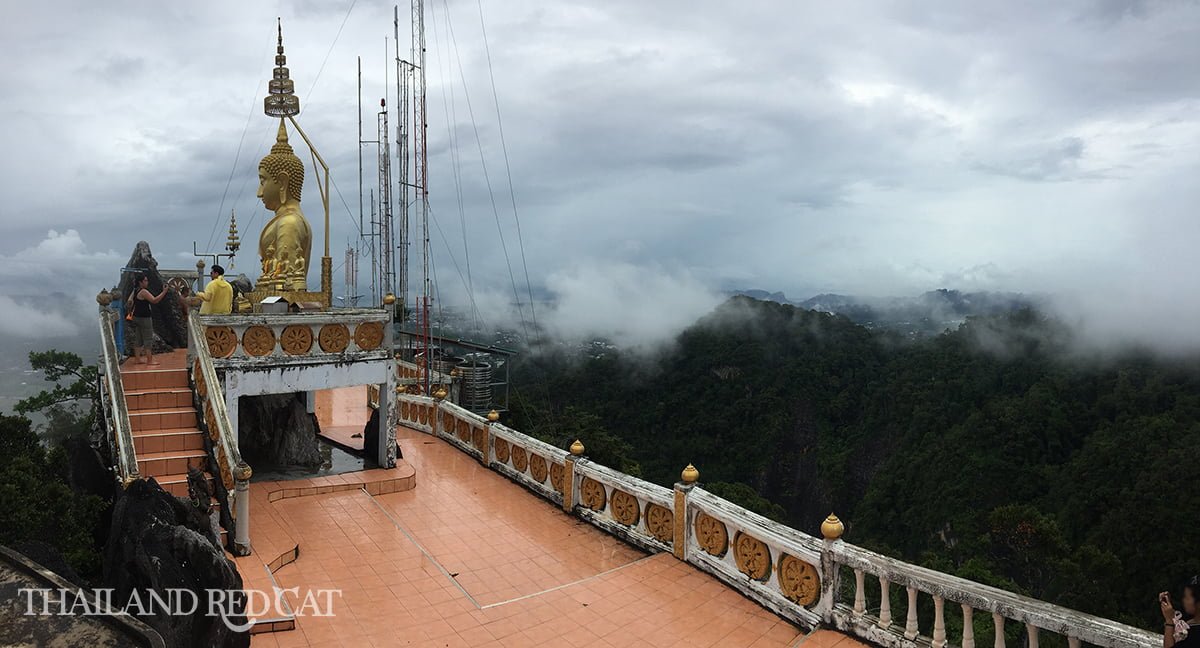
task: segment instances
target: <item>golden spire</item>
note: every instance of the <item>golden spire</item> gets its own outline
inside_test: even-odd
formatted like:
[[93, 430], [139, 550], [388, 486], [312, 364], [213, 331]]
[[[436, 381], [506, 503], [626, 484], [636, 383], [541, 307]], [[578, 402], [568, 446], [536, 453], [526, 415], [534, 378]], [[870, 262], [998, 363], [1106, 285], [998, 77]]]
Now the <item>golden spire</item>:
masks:
[[282, 36], [281, 19], [278, 19], [278, 35], [277, 54], [275, 58], [276, 66], [274, 70], [273, 77], [269, 82], [269, 94], [264, 99], [264, 111], [267, 116], [284, 118], [297, 115], [301, 109], [299, 99], [294, 93], [294, 82], [289, 77], [289, 71], [286, 65]]
[[294, 156], [294, 152], [288, 140], [288, 136], [284, 119], [281, 118], [277, 134], [276, 142], [271, 149], [271, 154], [281, 154]]
[[[229, 229], [229, 235], [227, 240], [226, 249], [230, 252], [231, 262], [233, 257], [235, 256], [240, 247], [240, 239], [239, 239], [235, 212], [231, 209], [231, 219]], [[232, 268], [232, 262], [230, 267]]]

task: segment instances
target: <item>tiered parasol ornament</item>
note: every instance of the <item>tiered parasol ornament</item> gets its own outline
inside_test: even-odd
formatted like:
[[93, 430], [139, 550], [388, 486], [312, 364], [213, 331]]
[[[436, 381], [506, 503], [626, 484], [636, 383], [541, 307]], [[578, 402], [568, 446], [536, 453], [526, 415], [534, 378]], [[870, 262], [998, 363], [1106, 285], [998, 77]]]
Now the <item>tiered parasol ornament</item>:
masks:
[[286, 58], [282, 41], [281, 19], [278, 24], [278, 37], [277, 54], [275, 58], [276, 65], [273, 76], [268, 85], [269, 93], [264, 99], [264, 111], [267, 116], [282, 118], [296, 116], [300, 111], [300, 104], [299, 99], [295, 94], [294, 81], [289, 78], [289, 71], [286, 65]]
[[240, 239], [239, 239], [235, 213], [231, 211], [231, 218], [226, 246], [226, 250], [229, 252], [230, 262], [230, 268], [233, 268], [233, 261], [236, 254], [240, 248]]

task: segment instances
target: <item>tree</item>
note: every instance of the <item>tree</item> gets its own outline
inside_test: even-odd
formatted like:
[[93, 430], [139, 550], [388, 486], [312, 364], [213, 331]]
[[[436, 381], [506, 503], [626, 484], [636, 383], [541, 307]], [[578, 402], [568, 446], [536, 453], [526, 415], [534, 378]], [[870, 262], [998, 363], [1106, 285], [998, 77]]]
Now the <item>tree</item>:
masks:
[[[35, 395], [17, 402], [13, 409], [19, 414], [26, 415], [36, 412], [42, 413], [46, 418], [46, 423], [41, 426], [44, 438], [53, 445], [69, 437], [85, 435], [91, 424], [91, 405], [97, 388], [98, 370], [96, 366], [83, 364], [82, 359], [76, 354], [53, 350], [29, 353], [30, 364], [33, 369], [42, 371], [47, 381], [55, 383], [53, 389], [42, 391]], [[85, 400], [88, 409], [82, 408]]]
[[96, 496], [82, 496], [73, 492], [66, 482], [67, 469], [66, 456], [61, 447], [43, 448], [27, 417], [0, 415], [0, 544], [11, 546], [32, 541], [46, 543], [59, 551], [71, 567], [82, 575], [95, 575], [99, 572], [100, 558], [95, 546], [92, 531], [105, 504]]

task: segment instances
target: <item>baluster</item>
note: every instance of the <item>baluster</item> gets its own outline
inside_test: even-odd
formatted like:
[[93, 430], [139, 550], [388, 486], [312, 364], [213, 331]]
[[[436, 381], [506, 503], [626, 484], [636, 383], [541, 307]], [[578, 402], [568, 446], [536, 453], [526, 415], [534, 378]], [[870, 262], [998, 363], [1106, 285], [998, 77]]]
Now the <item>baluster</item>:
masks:
[[918, 592], [916, 588], [912, 586], [907, 586], [908, 602], [908, 609], [904, 637], [910, 640], [915, 639], [919, 634], [917, 610], [917, 596]]
[[890, 608], [889, 583], [883, 576], [879, 577], [881, 588], [881, 600], [879, 618], [879, 625], [882, 629], [890, 627], [892, 620]]
[[961, 605], [963, 612], [963, 631], [961, 644], [962, 648], [975, 648], [975, 644], [973, 622], [973, 609], [965, 603]]
[[1039, 644], [1039, 630], [1036, 626], [1027, 623], [1026, 627], [1028, 638], [1028, 644], [1027, 648], [1038, 648]]
[[856, 616], [860, 616], [864, 614], [866, 605], [865, 600], [865, 590], [864, 583], [865, 577], [864, 572], [860, 569], [855, 569], [855, 576], [856, 586], [855, 593], [854, 606], [853, 611]]
[[934, 596], [935, 616], [932, 640], [932, 648], [944, 648], [947, 642], [946, 637], [946, 630], [944, 616], [944, 599], [939, 596]]
[[1081, 648], [1081, 642], [1079, 638], [1075, 637], [1068, 637], [1068, 642], [1069, 648]]
[[992, 612], [995, 630], [995, 637], [994, 644], [995, 648], [1005, 648], [1006, 642], [1005, 643], [1004, 627], [1005, 619], [999, 612]]

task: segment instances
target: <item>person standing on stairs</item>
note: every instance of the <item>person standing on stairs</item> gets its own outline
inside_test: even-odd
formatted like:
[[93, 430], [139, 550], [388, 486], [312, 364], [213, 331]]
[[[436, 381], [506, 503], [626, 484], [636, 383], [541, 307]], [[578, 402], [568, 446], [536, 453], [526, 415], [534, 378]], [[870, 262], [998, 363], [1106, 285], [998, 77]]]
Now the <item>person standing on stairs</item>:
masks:
[[158, 295], [153, 295], [149, 289], [149, 277], [143, 273], [134, 277], [134, 289], [130, 305], [132, 312], [134, 337], [133, 342], [135, 357], [139, 357], [138, 364], [145, 364], [155, 366], [161, 364], [153, 359], [153, 347], [154, 331], [152, 315], [152, 305], [160, 303], [169, 290], [166, 286]]

